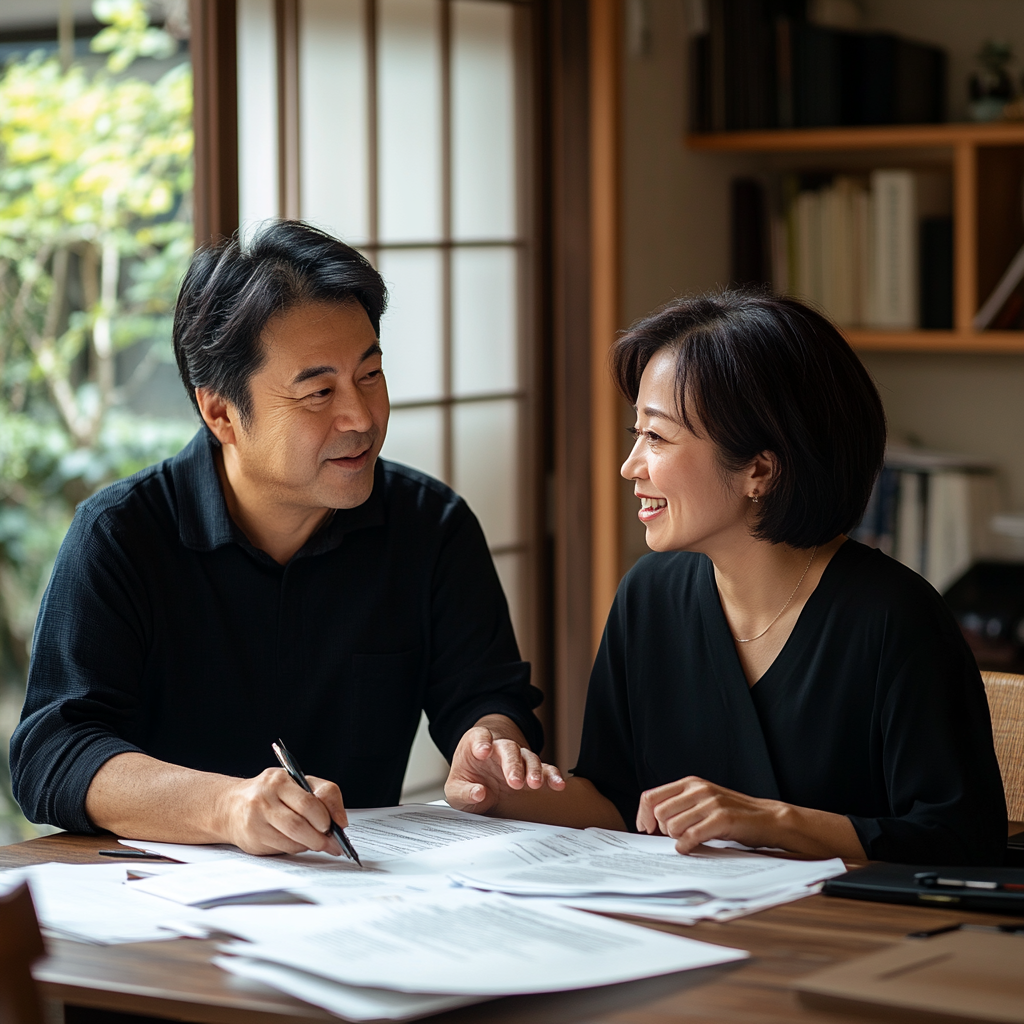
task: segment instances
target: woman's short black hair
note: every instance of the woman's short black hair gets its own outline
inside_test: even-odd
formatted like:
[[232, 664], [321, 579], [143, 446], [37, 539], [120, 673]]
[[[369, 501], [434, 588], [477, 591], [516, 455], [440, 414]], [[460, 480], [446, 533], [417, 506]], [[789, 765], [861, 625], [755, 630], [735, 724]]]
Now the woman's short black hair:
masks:
[[884, 458], [887, 422], [874, 381], [835, 326], [824, 316], [795, 299], [758, 292], [729, 291], [673, 301], [637, 323], [615, 342], [611, 354], [612, 373], [618, 388], [631, 403], [636, 403], [642, 372], [655, 353], [667, 348], [675, 352], [678, 410], [685, 426], [697, 435], [702, 429], [716, 446], [722, 467], [732, 472], [745, 468], [761, 451], [774, 453], [778, 472], [767, 494], [759, 501], [754, 537], [803, 549], [823, 544], [855, 527], [861, 519]]
[[196, 251], [181, 286], [174, 314], [173, 347], [182, 379], [194, 407], [196, 387], [208, 388], [237, 407], [243, 427], [250, 421], [253, 410], [249, 382], [266, 357], [260, 338], [270, 318], [298, 304], [310, 302], [359, 302], [377, 334], [388, 297], [381, 276], [360, 253], [328, 234], [300, 221], [275, 220], [264, 223], [246, 244], [238, 234]]

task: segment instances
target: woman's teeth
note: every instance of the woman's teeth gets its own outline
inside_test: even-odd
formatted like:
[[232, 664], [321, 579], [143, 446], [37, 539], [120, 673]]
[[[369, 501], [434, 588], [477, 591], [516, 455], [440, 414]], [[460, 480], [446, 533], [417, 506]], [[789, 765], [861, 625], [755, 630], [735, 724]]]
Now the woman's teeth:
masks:
[[667, 506], [667, 500], [658, 498], [651, 498], [641, 497], [640, 500], [642, 510], [651, 510], [661, 508]]

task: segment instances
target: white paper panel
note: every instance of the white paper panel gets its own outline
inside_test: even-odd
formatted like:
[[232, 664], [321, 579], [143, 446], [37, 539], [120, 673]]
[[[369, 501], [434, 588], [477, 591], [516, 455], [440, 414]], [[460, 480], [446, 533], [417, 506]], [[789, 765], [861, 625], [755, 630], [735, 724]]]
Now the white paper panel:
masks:
[[380, 236], [382, 241], [434, 241], [441, 235], [441, 98], [440, 13], [438, 0], [378, 0], [378, 77]]
[[442, 398], [443, 388], [442, 253], [438, 250], [380, 250], [376, 264], [388, 287], [390, 303], [381, 323], [381, 342], [384, 354], [384, 367], [392, 403]]
[[443, 477], [443, 411], [440, 407], [392, 410], [385, 442], [381, 453], [382, 457], [411, 466], [439, 479]]
[[238, 0], [237, 19], [238, 148], [239, 154], [239, 215], [244, 237], [249, 237], [257, 224], [266, 219], [277, 217], [279, 212], [278, 180], [277, 95], [274, 10], [272, 0]]
[[515, 399], [459, 404], [453, 408], [453, 453], [454, 489], [465, 498], [480, 521], [489, 544], [494, 547], [518, 542], [518, 474], [517, 460], [518, 438], [518, 404]]
[[356, 245], [368, 239], [367, 72], [362, 0], [301, 0], [299, 46], [300, 164], [301, 216], [348, 242]]
[[453, 293], [453, 390], [456, 395], [476, 394], [497, 391], [515, 390], [518, 386], [517, 351], [517, 252], [511, 247], [481, 248], [454, 249], [452, 257]]
[[523, 630], [522, 581], [524, 554], [517, 552], [510, 552], [494, 556], [494, 563], [509, 606], [510, 614], [520, 649], [522, 654], [525, 637]]
[[449, 767], [444, 757], [432, 741], [428, 731], [428, 721], [425, 714], [421, 713], [420, 721], [410, 754], [402, 788], [401, 802], [417, 798], [424, 799], [434, 799], [442, 795], [441, 793], [424, 793], [425, 790], [443, 789], [444, 784], [447, 779]]
[[451, 55], [452, 131], [453, 237], [460, 239], [511, 238], [516, 234], [516, 116], [514, 26], [515, 11], [511, 4], [470, 0], [456, 0], [452, 4], [452, 51]]

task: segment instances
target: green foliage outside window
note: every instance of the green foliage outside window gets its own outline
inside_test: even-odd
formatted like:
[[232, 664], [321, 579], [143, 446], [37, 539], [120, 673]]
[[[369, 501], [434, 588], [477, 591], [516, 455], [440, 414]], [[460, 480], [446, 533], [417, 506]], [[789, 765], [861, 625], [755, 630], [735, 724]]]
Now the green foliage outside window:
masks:
[[[150, 23], [143, 0], [98, 0], [93, 13], [107, 26], [92, 40], [92, 50], [109, 54], [105, 68], [92, 70], [37, 53], [9, 63], [0, 73], [0, 737], [4, 750], [0, 763], [6, 777], [6, 737], [20, 708], [35, 615], [57, 551], [78, 502], [102, 486], [177, 452], [195, 430], [188, 422], [148, 418], [130, 410], [127, 404], [159, 363], [171, 361], [170, 324], [177, 287], [192, 251], [192, 84], [189, 64], [180, 62], [154, 83], [133, 75], [129, 67], [138, 56], [169, 57], [177, 43]], [[9, 798], [9, 779], [0, 786], [0, 819], [25, 831]], [[118, 371], [119, 355], [134, 347], [139, 358], [127, 379]]]

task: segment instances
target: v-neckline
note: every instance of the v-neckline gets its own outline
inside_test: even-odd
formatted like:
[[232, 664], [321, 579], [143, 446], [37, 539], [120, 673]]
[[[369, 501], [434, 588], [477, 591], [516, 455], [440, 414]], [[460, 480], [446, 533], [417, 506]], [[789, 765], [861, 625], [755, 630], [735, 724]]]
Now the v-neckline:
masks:
[[[704, 557], [703, 586], [699, 587], [699, 606], [716, 683], [728, 717], [741, 741], [734, 747], [735, 755], [747, 762], [747, 777], [751, 779], [749, 795], [773, 799], [780, 799], [779, 790], [753, 693], [742, 667], [720, 600], [712, 561]], [[816, 623], [820, 622], [829, 605], [828, 598], [841, 575], [834, 567], [836, 560], [844, 561], [843, 549], [853, 542], [847, 540], [832, 556], [813, 592], [809, 596], [786, 643], [754, 687], [762, 687], [767, 679], [771, 688], [772, 679], [782, 676], [786, 665], [796, 659]]]
[[853, 542], [848, 538], [835, 551], [824, 568], [817, 584], [806, 600], [785, 642], [769, 665], [754, 683], [750, 684], [747, 679], [730, 631], [715, 578], [713, 563], [707, 558], [706, 565], [713, 604], [717, 610], [721, 623], [729, 638], [729, 649], [736, 668], [749, 692], [772, 680], [784, 671], [777, 666], [798, 660], [800, 650], [806, 646], [806, 639], [815, 622], [820, 621], [827, 604], [827, 596], [833, 587], [833, 567], [837, 559], [842, 560], [841, 553]]

